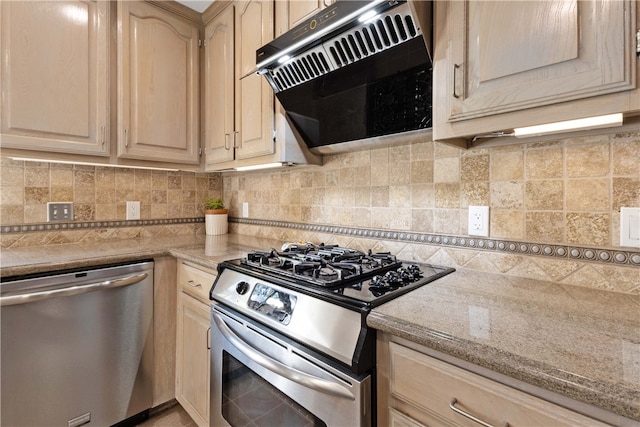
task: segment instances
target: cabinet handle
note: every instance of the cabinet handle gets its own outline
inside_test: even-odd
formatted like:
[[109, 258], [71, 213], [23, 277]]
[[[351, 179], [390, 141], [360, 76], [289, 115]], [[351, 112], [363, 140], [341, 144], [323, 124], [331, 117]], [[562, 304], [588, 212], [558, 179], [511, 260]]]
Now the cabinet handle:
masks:
[[238, 139], [236, 135], [240, 133], [237, 131], [233, 131], [233, 147], [236, 148], [240, 148], [242, 147], [241, 140], [240, 141], [240, 145], [236, 145], [236, 143], [237, 139]]
[[231, 150], [229, 149], [232, 147], [228, 146], [228, 140], [230, 135], [229, 133], [225, 133], [224, 146], [225, 150]]
[[457, 91], [457, 78], [458, 70], [460, 70], [462, 65], [454, 64], [453, 73], [453, 97], [457, 99], [461, 97], [460, 96]]
[[[455, 406], [458, 401], [454, 397], [449, 405], [450, 409], [466, 418], [471, 420], [485, 427], [495, 427], [490, 424], [485, 422], [463, 410]], [[509, 427], [509, 423], [505, 421], [502, 425], [502, 427]]]
[[128, 148], [128, 130], [126, 129], [124, 129], [125, 143], [125, 147]]
[[210, 326], [207, 330], [207, 349], [210, 350], [211, 348], [211, 343], [210, 339], [211, 335], [211, 328]]
[[197, 283], [192, 280], [190, 280], [186, 283], [190, 286], [195, 288], [203, 286], [199, 283]]
[[101, 145], [104, 146], [105, 144], [105, 126], [101, 126]]

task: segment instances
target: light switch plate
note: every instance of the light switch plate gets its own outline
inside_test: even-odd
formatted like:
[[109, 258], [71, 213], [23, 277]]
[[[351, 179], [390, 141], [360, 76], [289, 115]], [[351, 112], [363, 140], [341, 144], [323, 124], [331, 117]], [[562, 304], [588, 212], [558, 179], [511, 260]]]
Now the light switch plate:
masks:
[[73, 213], [73, 202], [47, 202], [47, 222], [58, 221], [73, 221], [74, 216]]
[[640, 208], [636, 208], [622, 207], [620, 211], [620, 245], [623, 246], [640, 248]]
[[242, 217], [244, 218], [248, 218], [249, 216], [249, 203], [247, 202], [243, 202], [242, 205]]

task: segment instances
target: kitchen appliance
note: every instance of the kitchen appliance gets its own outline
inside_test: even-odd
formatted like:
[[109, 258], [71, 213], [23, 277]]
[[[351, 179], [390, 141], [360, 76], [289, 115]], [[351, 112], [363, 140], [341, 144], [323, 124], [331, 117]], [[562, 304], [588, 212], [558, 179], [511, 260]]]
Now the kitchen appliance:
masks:
[[101, 268], [50, 273], [27, 277], [2, 278], [0, 285], [1, 345], [1, 422], [7, 426], [106, 426], [145, 418], [152, 403], [153, 325], [153, 261], [146, 261]]
[[407, 132], [417, 133], [431, 128], [432, 83], [431, 62], [431, 28], [432, 6], [430, 1], [399, 1], [381, 0], [369, 1], [339, 0], [256, 51], [258, 73], [265, 76], [285, 110], [289, 120], [314, 153], [330, 153], [392, 143], [407, 138]]
[[375, 424], [375, 331], [366, 326], [366, 317], [372, 308], [455, 271], [451, 268], [404, 263], [389, 253], [364, 252], [335, 245], [316, 245], [308, 243], [285, 244], [281, 250], [251, 251], [246, 258], [221, 262], [218, 267], [219, 274], [210, 291], [210, 297], [213, 301], [211, 331], [211, 425], [244, 425], [251, 421], [268, 425], [340, 425], [367, 426]]

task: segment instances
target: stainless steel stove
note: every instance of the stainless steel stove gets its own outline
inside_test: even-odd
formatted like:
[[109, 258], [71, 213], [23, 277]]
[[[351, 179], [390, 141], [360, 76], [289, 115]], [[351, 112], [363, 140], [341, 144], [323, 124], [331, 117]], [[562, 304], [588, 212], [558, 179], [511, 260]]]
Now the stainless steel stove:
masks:
[[[371, 413], [372, 380], [375, 369], [375, 331], [366, 326], [366, 315], [375, 307], [454, 271], [452, 268], [404, 262], [389, 253], [364, 252], [335, 245], [292, 243], [283, 245], [280, 250], [252, 251], [245, 258], [222, 262], [218, 267], [218, 276], [210, 292], [211, 299], [215, 302], [212, 307], [212, 342], [225, 349], [221, 353], [212, 349], [212, 423], [235, 425], [230, 419], [237, 419], [238, 414], [224, 414], [224, 396], [234, 388], [224, 389], [224, 379], [214, 381], [214, 372], [223, 372], [216, 377], [224, 378], [225, 366], [242, 366], [270, 383], [270, 387], [278, 390], [298, 405], [297, 414], [307, 410], [323, 424], [338, 424], [343, 419], [351, 424], [357, 418], [359, 425], [371, 425], [375, 419]], [[349, 403], [343, 411], [321, 409], [319, 397], [337, 394], [347, 395]], [[309, 394], [309, 383], [317, 395], [305, 401], [305, 396]], [[336, 377], [342, 378], [337, 385], [327, 386]], [[226, 407], [243, 412], [237, 403]], [[308, 378], [310, 370], [317, 373]]]

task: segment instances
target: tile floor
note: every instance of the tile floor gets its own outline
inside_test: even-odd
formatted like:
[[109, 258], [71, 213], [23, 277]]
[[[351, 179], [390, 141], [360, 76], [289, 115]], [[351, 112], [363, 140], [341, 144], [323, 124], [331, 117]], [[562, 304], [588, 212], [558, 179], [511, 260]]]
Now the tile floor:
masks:
[[161, 411], [151, 416], [150, 419], [137, 426], [138, 427], [197, 427], [195, 423], [181, 406], [182, 405], [176, 403], [175, 405]]

